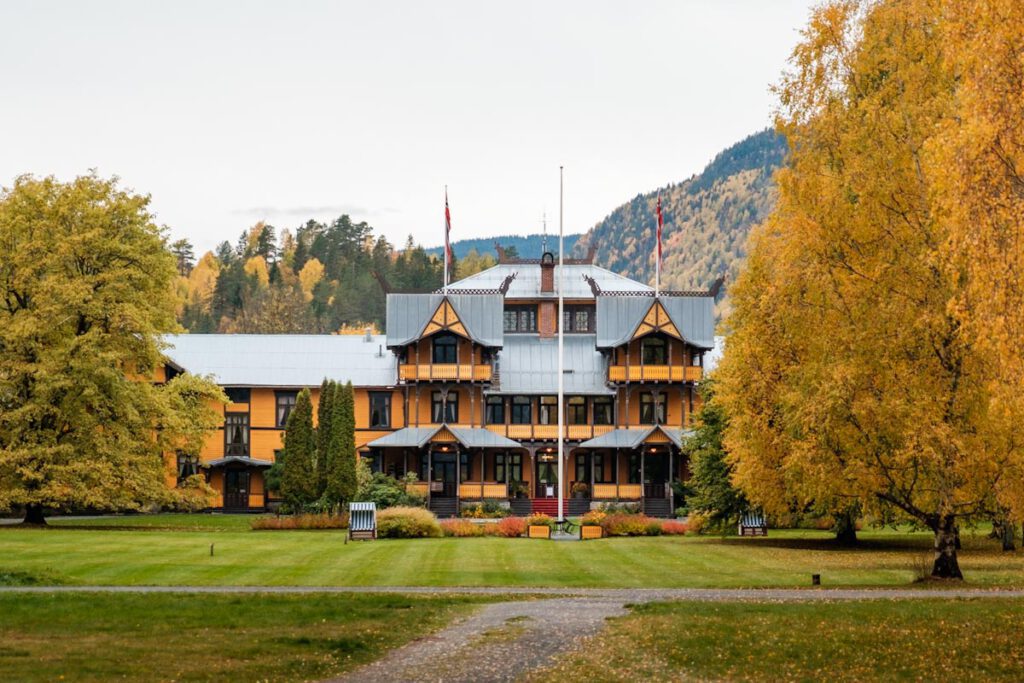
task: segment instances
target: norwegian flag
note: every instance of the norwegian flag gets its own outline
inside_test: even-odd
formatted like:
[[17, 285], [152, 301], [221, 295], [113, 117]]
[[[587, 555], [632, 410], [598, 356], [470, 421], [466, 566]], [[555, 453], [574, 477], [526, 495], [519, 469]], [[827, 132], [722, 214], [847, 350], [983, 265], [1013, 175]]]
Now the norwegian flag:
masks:
[[657, 220], [657, 255], [658, 263], [660, 264], [662, 257], [662, 245], [663, 223], [663, 215], [660, 195], [659, 195], [656, 208]]

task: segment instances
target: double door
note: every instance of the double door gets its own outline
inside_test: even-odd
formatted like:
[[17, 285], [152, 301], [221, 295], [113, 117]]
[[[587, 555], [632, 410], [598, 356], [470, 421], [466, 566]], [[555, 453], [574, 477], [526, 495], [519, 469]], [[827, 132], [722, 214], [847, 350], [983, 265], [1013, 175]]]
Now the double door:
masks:
[[224, 474], [224, 509], [237, 511], [249, 509], [249, 502], [250, 474], [247, 470], [227, 470]]
[[538, 457], [536, 466], [535, 493], [535, 498], [555, 498], [558, 494], [558, 469], [556, 459], [546, 460]]
[[458, 474], [456, 464], [456, 455], [450, 454], [434, 453], [432, 458], [431, 489], [432, 496], [437, 497], [453, 498], [458, 496]]

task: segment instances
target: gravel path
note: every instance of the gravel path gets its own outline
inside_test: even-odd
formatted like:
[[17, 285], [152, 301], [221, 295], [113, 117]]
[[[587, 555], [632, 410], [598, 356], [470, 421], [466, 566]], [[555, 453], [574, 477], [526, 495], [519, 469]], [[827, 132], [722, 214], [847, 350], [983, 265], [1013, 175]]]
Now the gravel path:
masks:
[[549, 596], [600, 599], [631, 603], [670, 600], [716, 601], [809, 601], [932, 598], [1024, 598], [1024, 589], [978, 588], [819, 588], [588, 588], [524, 587], [434, 587], [412, 586], [361, 586], [355, 587], [319, 586], [101, 586], [61, 585], [57, 586], [0, 586], [0, 593], [101, 592], [110, 593], [176, 593], [199, 594], [207, 593], [240, 594], [267, 593], [275, 594], [360, 593], [448, 594], [511, 596]]

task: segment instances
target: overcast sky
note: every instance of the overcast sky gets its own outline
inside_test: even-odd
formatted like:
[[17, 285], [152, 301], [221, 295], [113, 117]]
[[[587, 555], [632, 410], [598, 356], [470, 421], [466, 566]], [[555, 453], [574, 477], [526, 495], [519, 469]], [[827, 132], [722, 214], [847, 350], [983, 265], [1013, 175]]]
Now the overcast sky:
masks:
[[25, 172], [69, 178], [93, 168], [151, 196], [158, 221], [195, 243], [200, 254], [262, 218], [281, 228], [348, 213], [401, 244], [409, 233], [428, 246], [443, 240], [443, 187], [448, 184], [455, 238], [538, 231], [546, 209], [550, 229], [557, 232], [558, 166], [566, 166], [565, 231], [582, 232], [630, 197], [696, 173], [716, 152], [769, 124], [773, 100], [768, 90], [783, 69], [812, 3], [802, 0], [619, 2], [213, 2], [22, 2], [0, 4], [0, 185]]

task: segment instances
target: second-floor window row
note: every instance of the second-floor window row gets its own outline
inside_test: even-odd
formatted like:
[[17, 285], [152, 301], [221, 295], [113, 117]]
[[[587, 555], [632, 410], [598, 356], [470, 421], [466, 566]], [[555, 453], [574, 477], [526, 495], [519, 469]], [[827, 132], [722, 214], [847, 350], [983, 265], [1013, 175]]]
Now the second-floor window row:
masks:
[[[557, 424], [557, 396], [489, 396], [486, 400], [485, 420], [489, 424], [505, 424], [508, 416], [508, 423], [516, 425], [533, 424], [535, 411], [537, 418], [537, 424], [548, 425]], [[565, 400], [566, 424], [573, 425], [589, 424], [588, 417], [588, 403], [592, 413], [593, 425], [612, 425], [615, 421], [614, 399], [610, 396], [587, 397], [581, 396], [570, 396]]]

